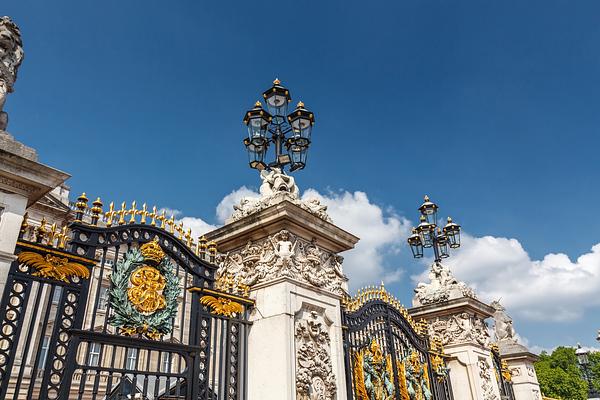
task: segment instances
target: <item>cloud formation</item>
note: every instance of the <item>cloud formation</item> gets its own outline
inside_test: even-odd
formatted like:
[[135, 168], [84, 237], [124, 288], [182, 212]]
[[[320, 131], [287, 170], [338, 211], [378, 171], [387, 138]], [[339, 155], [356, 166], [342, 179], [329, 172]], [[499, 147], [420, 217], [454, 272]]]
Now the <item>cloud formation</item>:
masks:
[[487, 236], [479, 238], [464, 234], [462, 247], [445, 262], [459, 279], [466, 282], [475, 288], [480, 298], [487, 301], [502, 298], [502, 303], [514, 314], [526, 319], [535, 320], [572, 321], [581, 318], [586, 307], [600, 307], [600, 244], [593, 246], [591, 251], [580, 256], [573, 262], [566, 254], [548, 254], [541, 260], [532, 260], [517, 239]]
[[327, 211], [335, 224], [360, 238], [359, 242], [354, 249], [344, 253], [345, 260], [343, 264], [344, 271], [350, 279], [350, 289], [355, 290], [362, 286], [380, 282], [391, 283], [400, 279], [404, 270], [396, 265], [389, 265], [385, 262], [388, 256], [398, 253], [405, 244], [411, 228], [410, 222], [406, 219], [397, 215], [391, 211], [387, 211], [370, 201], [366, 193], [359, 191], [352, 193], [347, 191], [331, 192], [324, 195], [313, 189], [307, 189], [303, 195], [303, 199], [315, 197], [328, 207]]

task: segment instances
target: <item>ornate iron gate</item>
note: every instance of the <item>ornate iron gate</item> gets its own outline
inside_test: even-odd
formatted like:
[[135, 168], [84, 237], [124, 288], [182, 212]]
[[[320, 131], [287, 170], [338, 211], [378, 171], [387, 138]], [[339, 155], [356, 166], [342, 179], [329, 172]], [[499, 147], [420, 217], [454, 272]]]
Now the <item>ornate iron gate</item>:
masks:
[[506, 361], [502, 360], [498, 346], [495, 343], [491, 348], [491, 354], [493, 362], [494, 369], [499, 386], [501, 399], [504, 400], [514, 400], [515, 398], [512, 380], [512, 376], [507, 364]]
[[247, 297], [247, 288], [234, 282], [215, 282], [216, 245], [201, 239], [194, 243], [189, 232], [163, 215], [134, 207], [115, 211], [112, 206], [104, 219], [105, 226], [97, 226], [103, 216], [100, 201], [94, 202], [94, 208], [87, 209], [87, 199], [83, 196], [78, 199], [75, 223], [62, 230], [43, 225], [33, 228], [24, 223], [0, 306], [0, 399], [246, 399], [246, 341], [249, 325], [247, 315], [253, 303]]
[[351, 400], [452, 400], [452, 393], [443, 354], [441, 343], [431, 343], [427, 336], [427, 327], [424, 321], [416, 324], [397, 300], [382, 287], [361, 290], [356, 297], [345, 302], [343, 315], [345, 356], [347, 375], [347, 391]]

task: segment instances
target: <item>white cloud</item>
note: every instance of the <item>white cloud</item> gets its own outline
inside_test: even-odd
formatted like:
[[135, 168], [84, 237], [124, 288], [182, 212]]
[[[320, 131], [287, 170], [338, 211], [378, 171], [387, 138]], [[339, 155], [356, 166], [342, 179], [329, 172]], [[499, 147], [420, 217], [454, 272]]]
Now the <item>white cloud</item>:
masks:
[[395, 282], [400, 279], [404, 271], [396, 266], [388, 267], [385, 263], [386, 255], [397, 253], [404, 244], [410, 230], [410, 224], [408, 220], [395, 214], [391, 211], [384, 212], [381, 207], [371, 202], [366, 193], [358, 191], [351, 193], [346, 191], [331, 193], [323, 195], [313, 189], [307, 189], [303, 195], [303, 199], [314, 197], [319, 199], [322, 203], [328, 206], [328, 213], [336, 225], [360, 238], [359, 242], [354, 249], [344, 253], [345, 260], [343, 265], [345, 273], [349, 276], [351, 289], [355, 290], [363, 285], [376, 283], [382, 280], [387, 283]]
[[590, 252], [583, 254], [574, 261], [564, 254], [548, 254], [541, 260], [532, 260], [517, 239], [488, 236], [477, 238], [464, 234], [462, 247], [445, 262], [459, 279], [466, 282], [475, 288], [480, 298], [487, 301], [502, 298], [502, 303], [509, 309], [510, 313], [531, 320], [571, 321], [582, 317], [585, 307], [600, 307], [600, 244], [593, 246]]
[[167, 217], [174, 215], [176, 223], [183, 222], [183, 227], [187, 230], [188, 228], [192, 230], [192, 236], [196, 241], [196, 238], [201, 236], [206, 233], [217, 228], [217, 226], [209, 223], [200, 218], [195, 217], [183, 216], [182, 211], [176, 209], [168, 208], [162, 208], [158, 210], [159, 215], [164, 211]]
[[217, 218], [220, 223], [224, 223], [230, 217], [233, 212], [233, 206], [239, 204], [241, 200], [245, 197], [259, 197], [258, 193], [250, 189], [245, 186], [243, 186], [225, 196], [217, 206], [216, 211]]

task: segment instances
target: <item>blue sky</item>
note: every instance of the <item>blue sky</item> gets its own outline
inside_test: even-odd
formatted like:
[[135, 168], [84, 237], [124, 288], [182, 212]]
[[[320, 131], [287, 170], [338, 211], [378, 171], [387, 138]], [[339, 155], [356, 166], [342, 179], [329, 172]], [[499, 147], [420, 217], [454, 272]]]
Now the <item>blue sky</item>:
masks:
[[[255, 172], [246, 167], [241, 117], [276, 76], [290, 89], [294, 100], [302, 100], [317, 116], [307, 168], [296, 175], [301, 189], [312, 188], [334, 201], [365, 192], [369, 205], [381, 209], [383, 226], [414, 223], [423, 193], [440, 203], [442, 215], [452, 215], [482, 248], [467, 260], [464, 252], [456, 258], [470, 265], [460, 277], [495, 294], [488, 278], [498, 276], [497, 285], [503, 285], [502, 273], [506, 245], [515, 252], [516, 272], [552, 253], [564, 253], [574, 264], [581, 255], [590, 255], [585, 273], [596, 279], [600, 272], [600, 261], [590, 249], [600, 241], [600, 220], [595, 208], [599, 202], [600, 52], [599, 2], [591, 1], [470, 1], [308, 2], [88, 1], [17, 1], [4, 3], [0, 13], [10, 15], [21, 27], [26, 53], [17, 84], [5, 107], [10, 116], [9, 131], [23, 142], [37, 149], [43, 162], [73, 174], [70, 184], [74, 192], [84, 191], [107, 200], [139, 200], [181, 210], [182, 214], [218, 224], [215, 208], [225, 196], [243, 186], [254, 188], [259, 184]], [[579, 342], [593, 346], [596, 329], [600, 328], [598, 290], [570, 295], [566, 288], [572, 282], [568, 270], [577, 275], [580, 263], [566, 268], [567, 260], [554, 258], [545, 264], [549, 271], [565, 267], [565, 274], [551, 275], [566, 281], [545, 285], [548, 298], [557, 297], [553, 289], [563, 287], [565, 318], [549, 322], [519, 309], [534, 309], [538, 303], [523, 293], [514, 314], [516, 329], [533, 345], [547, 348]], [[389, 287], [408, 305], [415, 285], [409, 276], [423, 272], [424, 265], [409, 259], [402, 241], [390, 239], [378, 252], [385, 273], [403, 272]], [[520, 254], [517, 245], [501, 238], [514, 238], [524, 252]], [[488, 235], [495, 240], [477, 241]]]

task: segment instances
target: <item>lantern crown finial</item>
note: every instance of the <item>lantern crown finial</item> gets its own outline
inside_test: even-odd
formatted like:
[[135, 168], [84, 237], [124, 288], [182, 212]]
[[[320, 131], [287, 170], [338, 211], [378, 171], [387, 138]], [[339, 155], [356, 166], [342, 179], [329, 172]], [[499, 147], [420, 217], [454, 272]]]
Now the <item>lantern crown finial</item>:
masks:
[[281, 83], [281, 81], [277, 78], [275, 78], [273, 82], [274, 85], [280, 85]]

